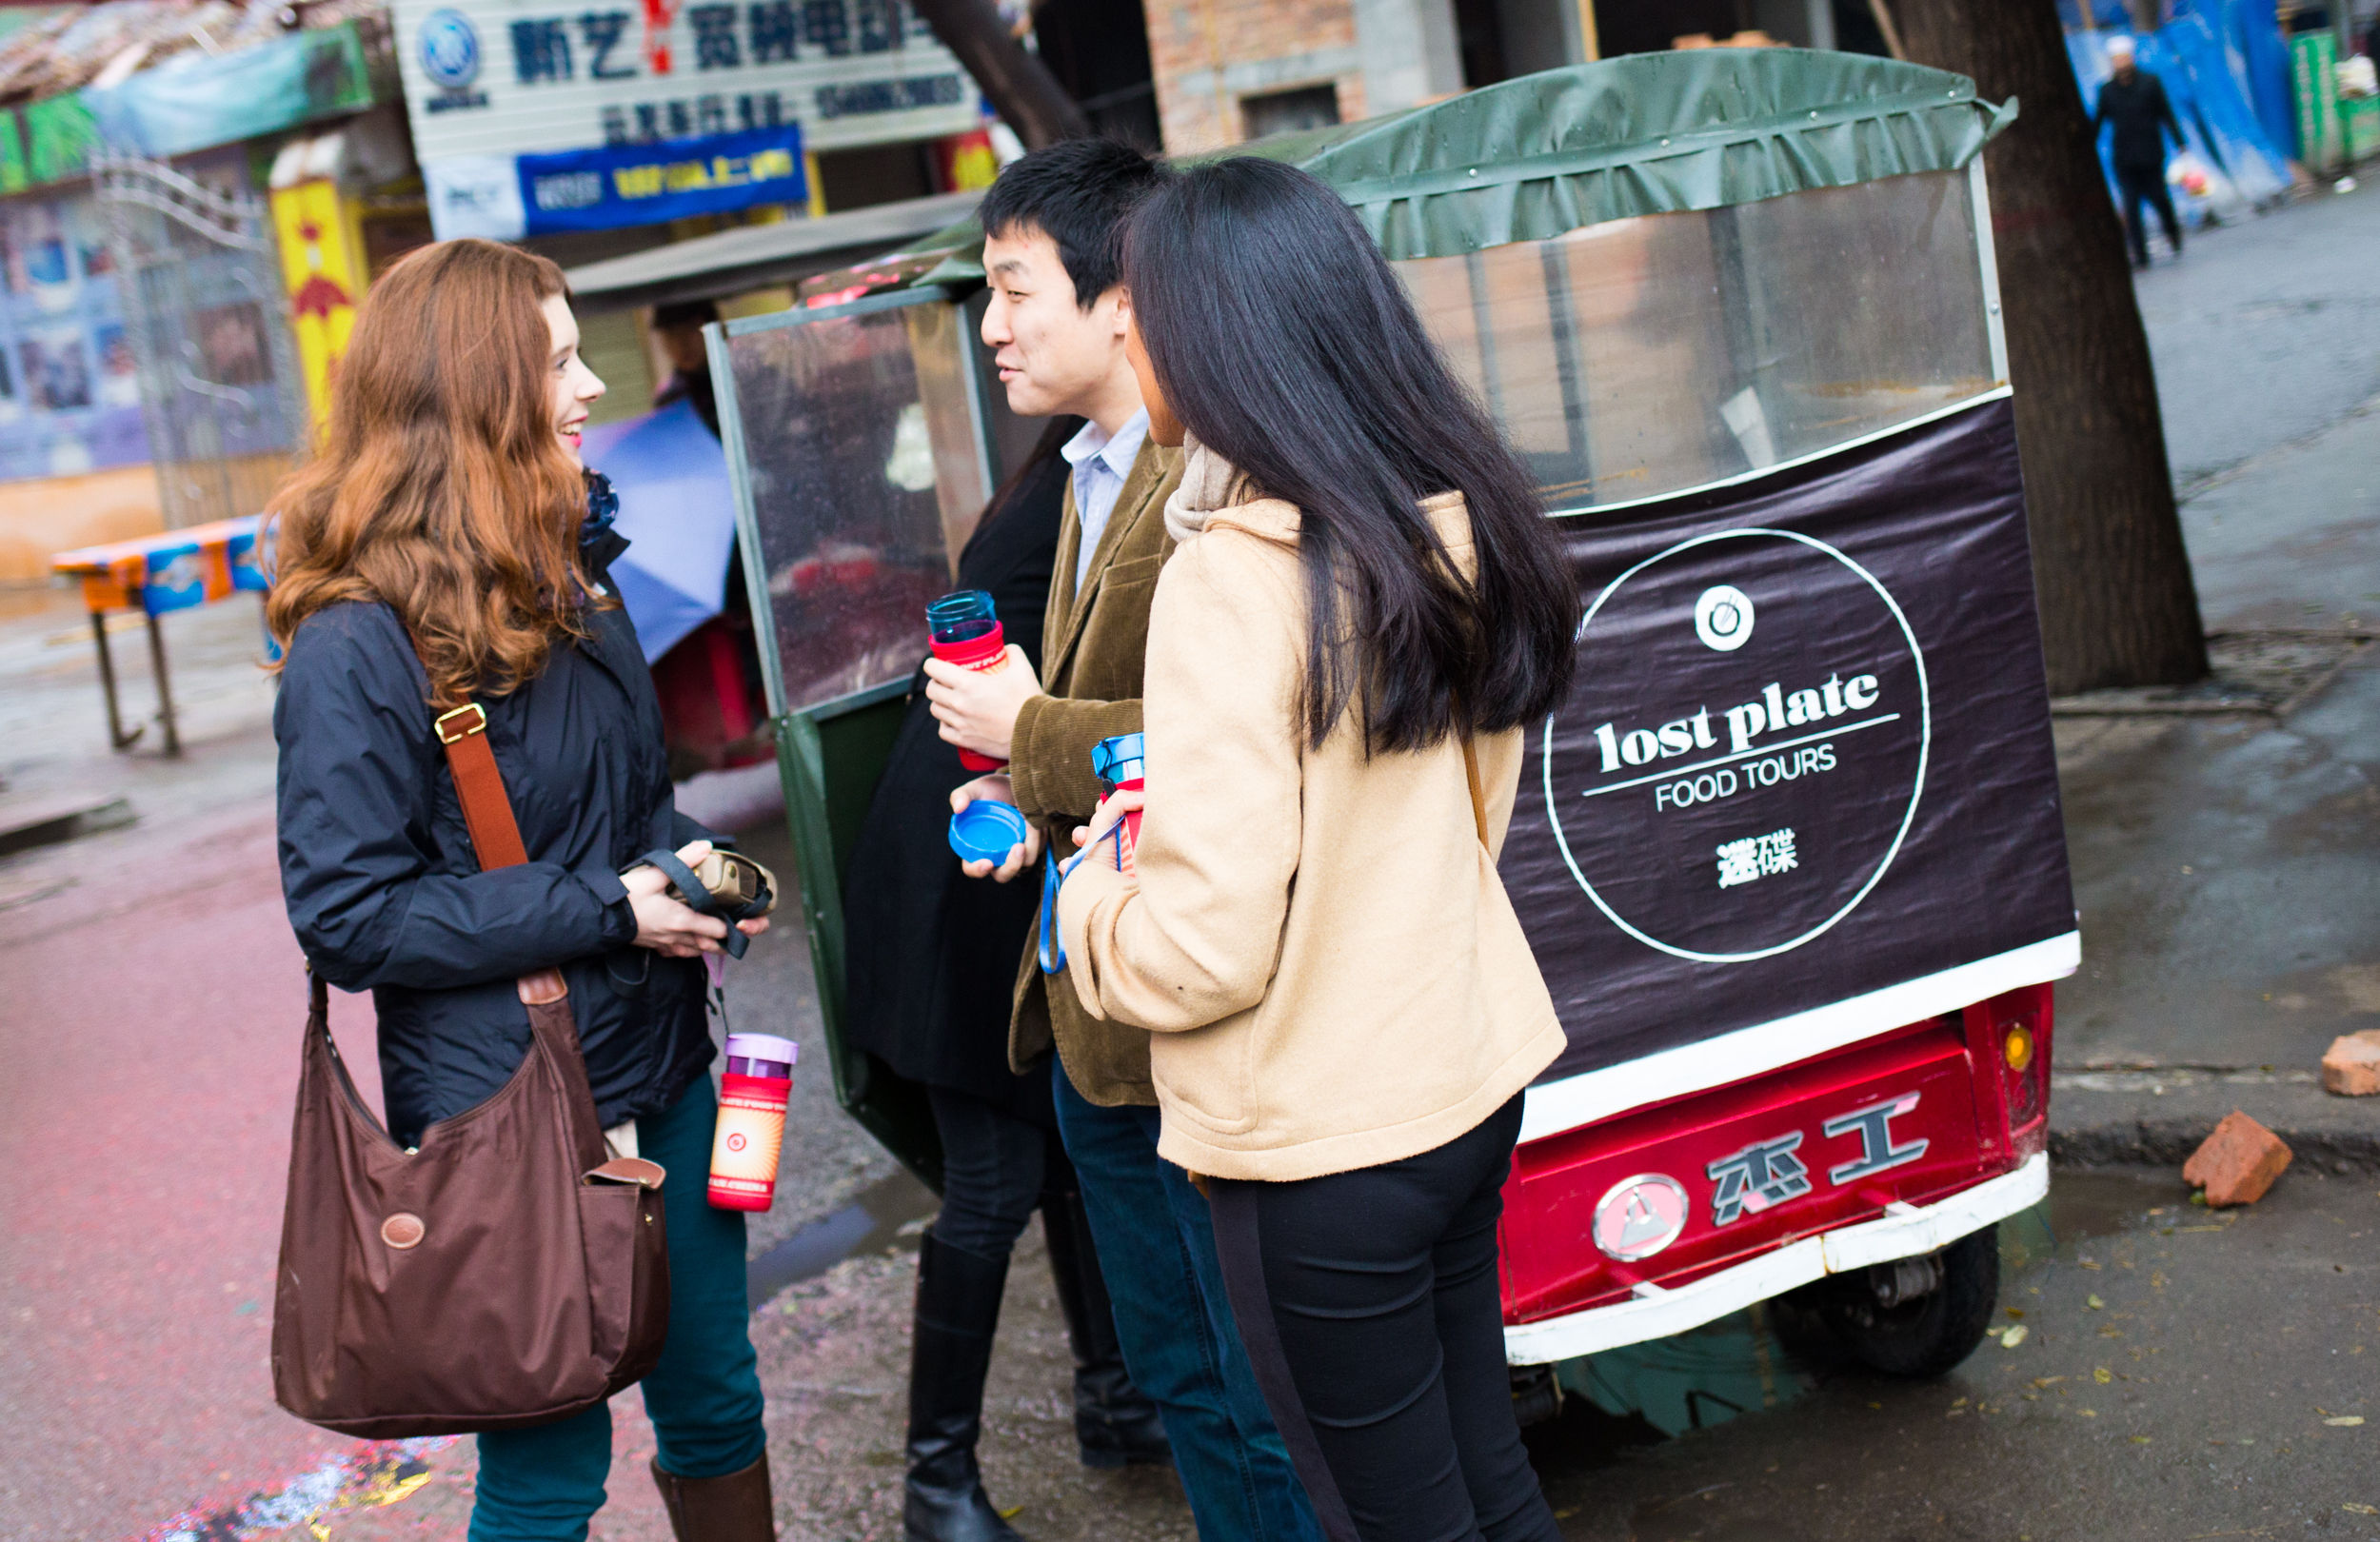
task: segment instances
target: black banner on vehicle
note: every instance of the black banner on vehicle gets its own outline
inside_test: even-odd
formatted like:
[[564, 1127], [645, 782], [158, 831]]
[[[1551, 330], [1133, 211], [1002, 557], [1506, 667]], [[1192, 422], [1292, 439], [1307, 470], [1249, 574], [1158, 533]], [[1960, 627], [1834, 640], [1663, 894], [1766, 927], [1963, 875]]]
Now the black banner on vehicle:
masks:
[[1532, 740], [1501, 870], [1568, 1030], [1571, 1046], [1546, 1083], [1658, 1057], [1662, 1070], [1560, 1110], [1534, 1092], [1531, 1136], [1653, 1097], [1721, 1083], [2072, 968], [2073, 918], [2011, 405], [2003, 395], [1807, 464], [1607, 515], [1558, 520], [1586, 605], [1572, 699]]

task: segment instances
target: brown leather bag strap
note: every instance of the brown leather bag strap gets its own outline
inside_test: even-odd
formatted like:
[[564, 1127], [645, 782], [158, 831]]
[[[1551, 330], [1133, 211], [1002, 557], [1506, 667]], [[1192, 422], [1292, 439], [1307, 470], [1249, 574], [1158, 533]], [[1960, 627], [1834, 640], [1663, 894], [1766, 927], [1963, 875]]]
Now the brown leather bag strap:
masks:
[[1478, 841], [1484, 847], [1490, 846], [1487, 811], [1478, 767], [1475, 742], [1468, 733], [1462, 736], [1461, 744], [1469, 794], [1475, 820], [1475, 828]]
[[499, 768], [486, 737], [487, 715], [478, 702], [468, 702], [435, 719], [434, 728], [445, 751], [482, 871], [526, 863], [527, 857]]
[[[437, 717], [433, 725], [445, 751], [482, 871], [526, 863], [527, 858], [502, 774], [486, 737], [487, 713], [475, 702]], [[559, 970], [551, 967], [524, 974], [517, 981], [518, 997], [527, 1008], [533, 1036], [543, 1044], [563, 1078], [571, 1112], [574, 1142], [589, 1164], [602, 1160], [603, 1136], [567, 1000], [567, 986]]]

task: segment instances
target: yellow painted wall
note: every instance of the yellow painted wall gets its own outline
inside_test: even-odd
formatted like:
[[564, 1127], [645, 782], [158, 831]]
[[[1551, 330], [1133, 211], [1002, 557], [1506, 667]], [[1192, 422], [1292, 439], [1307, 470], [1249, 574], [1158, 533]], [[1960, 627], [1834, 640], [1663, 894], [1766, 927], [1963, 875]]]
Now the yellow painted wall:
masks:
[[146, 464], [70, 477], [0, 483], [0, 585], [17, 586], [49, 583], [50, 555], [76, 547], [156, 533], [164, 528], [155, 470]]

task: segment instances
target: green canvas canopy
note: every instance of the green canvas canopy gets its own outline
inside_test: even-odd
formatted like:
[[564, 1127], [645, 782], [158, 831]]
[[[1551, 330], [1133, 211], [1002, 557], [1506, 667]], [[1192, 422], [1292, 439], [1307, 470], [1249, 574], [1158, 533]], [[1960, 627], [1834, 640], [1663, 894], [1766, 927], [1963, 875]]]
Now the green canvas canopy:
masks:
[[[1633, 55], [1533, 74], [1396, 114], [1248, 143], [1186, 162], [1252, 153], [1298, 165], [1331, 185], [1355, 208], [1390, 260], [1448, 256], [1516, 242], [1545, 240], [1592, 224], [1634, 216], [1712, 208], [1904, 174], [1961, 168], [2016, 116], [2016, 103], [1987, 104], [1965, 76], [1868, 55], [1784, 49], [1709, 49]], [[918, 282], [960, 286], [980, 282], [981, 230], [971, 219], [920, 243], [912, 251], [952, 253]]]

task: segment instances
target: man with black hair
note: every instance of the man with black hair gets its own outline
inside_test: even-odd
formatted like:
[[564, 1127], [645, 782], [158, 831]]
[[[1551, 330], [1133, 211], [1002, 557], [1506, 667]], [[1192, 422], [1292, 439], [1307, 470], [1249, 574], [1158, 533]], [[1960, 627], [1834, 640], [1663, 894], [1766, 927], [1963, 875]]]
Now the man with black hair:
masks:
[[664, 408], [682, 400], [689, 402], [696, 415], [715, 439], [720, 436], [719, 419], [703, 327], [722, 318], [716, 305], [708, 300], [669, 302], [654, 307], [650, 327], [671, 366], [672, 375], [656, 392], [653, 403], [655, 409]]
[[[928, 696], [944, 740], [1009, 765], [956, 790], [953, 806], [986, 798], [1018, 805], [1032, 828], [1002, 864], [970, 863], [970, 874], [1010, 881], [1049, 843], [1088, 820], [1102, 794], [1090, 756], [1101, 740], [1141, 730], [1140, 688], [1149, 611], [1160, 572], [1173, 548], [1162, 511], [1180, 476], [1180, 452], [1155, 445], [1125, 347], [1132, 308], [1120, 281], [1123, 228], [1132, 208], [1169, 174], [1138, 150], [1111, 142], [1077, 139], [1036, 151], [1005, 169], [980, 208], [990, 304], [982, 326], [1012, 410], [1023, 416], [1073, 413], [1089, 420], [1061, 451], [1071, 468], [1043, 632], [1043, 679], [1013, 649], [1007, 668], [987, 675], [930, 661]], [[1062, 1141], [1077, 1171], [1132, 1381], [1158, 1403], [1202, 1542], [1319, 1542], [1320, 1532], [1249, 1366], [1223, 1286], [1205, 1200], [1182, 1171], [1157, 1157], [1160, 1123], [1144, 1030], [1090, 1017], [1068, 979], [1045, 973], [1037, 945], [1021, 960], [1010, 1028], [1010, 1065], [1021, 1072], [1056, 1045], [1053, 1086]]]

